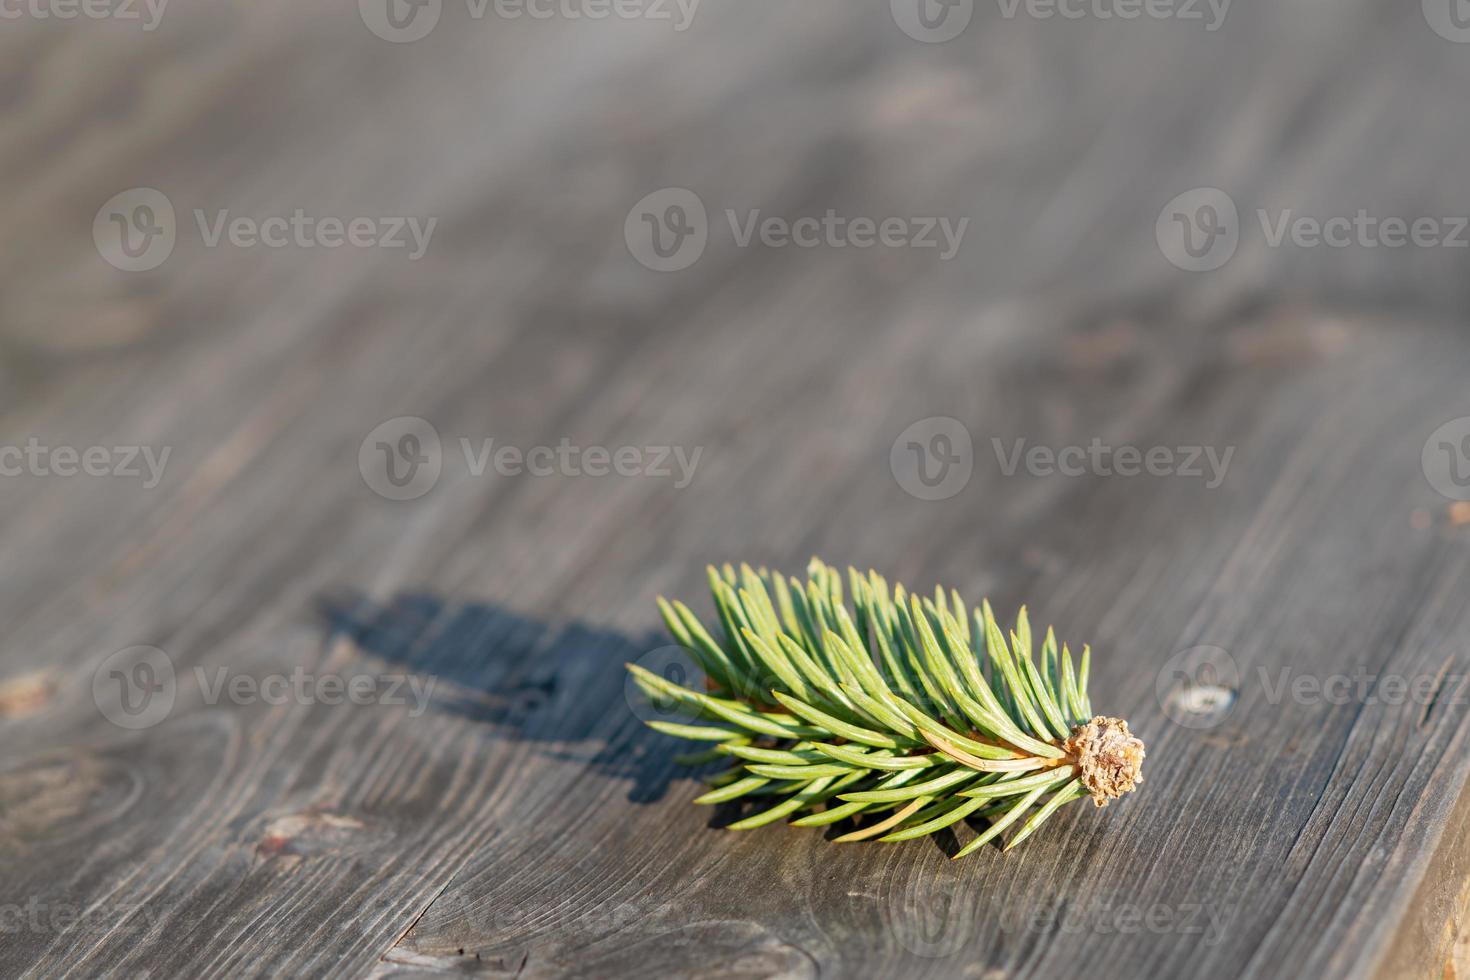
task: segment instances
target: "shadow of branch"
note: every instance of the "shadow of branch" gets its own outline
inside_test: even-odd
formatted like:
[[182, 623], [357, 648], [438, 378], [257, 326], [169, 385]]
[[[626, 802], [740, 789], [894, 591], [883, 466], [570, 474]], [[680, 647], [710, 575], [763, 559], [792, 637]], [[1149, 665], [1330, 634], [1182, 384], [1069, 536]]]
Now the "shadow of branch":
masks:
[[451, 713], [488, 728], [494, 736], [533, 744], [548, 758], [582, 763], [600, 774], [633, 781], [627, 798], [635, 803], [661, 800], [677, 771], [671, 740], [648, 729], [636, 719], [627, 700], [625, 663], [668, 641], [652, 631], [640, 637], [576, 622], [555, 627], [486, 602], [454, 602], [428, 594], [402, 594], [383, 604], [357, 592], [322, 596], [316, 607], [331, 636], [345, 635], [360, 649], [409, 671], [439, 679], [430, 710]]

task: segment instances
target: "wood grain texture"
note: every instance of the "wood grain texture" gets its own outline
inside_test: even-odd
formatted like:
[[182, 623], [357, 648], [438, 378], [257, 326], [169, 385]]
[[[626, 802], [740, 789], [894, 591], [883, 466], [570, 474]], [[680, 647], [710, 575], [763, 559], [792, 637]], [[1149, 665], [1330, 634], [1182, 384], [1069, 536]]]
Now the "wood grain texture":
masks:
[[[474, 19], [456, 2], [422, 41], [385, 43], [344, 3], [171, 6], [154, 32], [124, 21], [6, 21], [0, 40], [0, 335], [0, 445], [169, 447], [163, 478], [3, 476], [0, 563], [0, 975], [623, 977], [1443, 976], [1470, 873], [1467, 827], [1470, 533], [1423, 477], [1420, 451], [1437, 425], [1470, 414], [1465, 253], [1452, 248], [1271, 248], [1254, 215], [1470, 215], [1463, 108], [1470, 49], [1435, 35], [1416, 4], [1295, 1], [1231, 10], [1217, 31], [1186, 21], [1009, 18], [981, 3], [967, 32], [944, 45], [911, 40], [881, 0], [704, 0], [686, 32], [653, 20]], [[738, 835], [691, 801], [700, 785], [629, 703], [622, 664], [664, 645], [652, 598], [700, 600], [705, 563], [741, 559], [797, 572], [813, 553], [926, 588], [940, 581], [1094, 645], [1094, 705], [1128, 719], [1150, 746], [1142, 790], [1105, 810], [1072, 806], [1018, 851], [945, 859], [972, 831], [901, 845], [832, 845], [817, 831], [777, 826]], [[737, 247], [725, 214], [968, 217], [961, 250]], [[194, 210], [263, 219], [273, 215], [437, 217], [428, 250], [207, 247]], [[459, 439], [513, 446], [674, 446], [701, 453], [693, 478], [472, 475]], [[1006, 475], [992, 444], [1083, 445], [1234, 448], [1226, 478]], [[690, 269], [659, 275], [633, 261], [622, 234], [633, 203], [664, 186], [695, 190], [711, 214], [710, 246]], [[1188, 274], [1161, 255], [1154, 222], [1174, 195], [1204, 185], [1226, 190], [1242, 213], [1241, 246], [1223, 269]], [[175, 252], [155, 271], [122, 273], [98, 256], [91, 222], [114, 193], [156, 187], [179, 214]], [[442, 477], [419, 499], [387, 501], [365, 483], [358, 450], [378, 424], [405, 415], [430, 420], [444, 442]], [[958, 419], [973, 437], [973, 476], [951, 499], [918, 500], [892, 476], [889, 450], [908, 425], [937, 415]], [[177, 670], [176, 699], [165, 720], [131, 732], [99, 713], [93, 682], [114, 653], [143, 644], [163, 649]], [[432, 680], [427, 705], [211, 698], [213, 678], [290, 676]], [[1181, 726], [1175, 654], [1205, 644], [1227, 650], [1239, 673], [1211, 725]], [[1342, 703], [1277, 692], [1286, 678], [1374, 677]], [[1429, 692], [1407, 702], [1378, 694], [1398, 677]]]

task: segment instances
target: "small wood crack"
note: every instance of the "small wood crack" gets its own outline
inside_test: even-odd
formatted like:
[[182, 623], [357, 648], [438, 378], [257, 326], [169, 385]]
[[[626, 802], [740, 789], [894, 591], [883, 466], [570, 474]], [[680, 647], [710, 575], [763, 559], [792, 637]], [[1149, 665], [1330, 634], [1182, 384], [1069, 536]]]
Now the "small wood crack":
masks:
[[401, 932], [380, 957], [380, 961], [387, 961], [394, 950], [398, 948], [432, 907], [448, 889], [457, 876], [457, 871], [450, 876], [429, 901]]
[[1448, 670], [1453, 659], [1452, 656], [1446, 658], [1435, 678], [1431, 694], [1426, 700], [1417, 723], [1417, 727], [1422, 730], [1427, 726], [1430, 717], [1438, 703], [1443, 689]]

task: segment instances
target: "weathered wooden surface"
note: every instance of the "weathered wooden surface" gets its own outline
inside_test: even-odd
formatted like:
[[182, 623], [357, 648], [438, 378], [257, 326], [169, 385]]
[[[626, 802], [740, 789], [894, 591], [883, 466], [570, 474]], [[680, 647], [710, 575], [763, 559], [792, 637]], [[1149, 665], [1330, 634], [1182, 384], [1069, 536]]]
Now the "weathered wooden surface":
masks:
[[[0, 445], [170, 447], [162, 480], [7, 475], [0, 552], [0, 975], [651, 976], [1300, 976], [1443, 975], [1465, 891], [1470, 534], [1421, 474], [1420, 449], [1437, 425], [1470, 414], [1464, 251], [1447, 248], [1267, 248], [1253, 211], [1414, 217], [1470, 214], [1463, 112], [1470, 48], [1435, 36], [1417, 4], [1287, 2], [1234, 9], [1216, 32], [1196, 22], [1007, 19], [985, 4], [960, 39], [923, 45], [901, 32], [885, 2], [704, 0], [688, 30], [639, 21], [472, 19], [454, 3], [426, 39], [391, 45], [370, 34], [351, 4], [178, 5], [149, 33], [126, 21], [0, 21]], [[653, 596], [701, 597], [705, 562], [743, 559], [798, 571], [811, 554], [1017, 606], [1096, 650], [1094, 704], [1129, 719], [1150, 745], [1143, 789], [1105, 812], [1073, 806], [1017, 852], [946, 861], [955, 838], [898, 845], [831, 846], [818, 832], [778, 827], [741, 835], [716, 830], [671, 742], [645, 729], [625, 698], [621, 664], [661, 645]], [[400, 250], [204, 247], [191, 211], [440, 218], [418, 262]], [[736, 248], [724, 209], [789, 215], [969, 217], [961, 251]], [[1095, 436], [1114, 445], [1235, 447], [1226, 480], [1004, 475], [990, 441], [1084, 446]], [[695, 478], [468, 475], [458, 438], [514, 445], [701, 448]], [[315, 674], [435, 678], [426, 712], [407, 705], [207, 702], [194, 670], [260, 679], [300, 667]], [[1172, 196], [1200, 185], [1227, 189], [1245, 217], [1239, 252], [1217, 272], [1181, 272], [1160, 254], [1154, 221]], [[179, 211], [179, 245], [156, 271], [124, 273], [101, 261], [90, 231], [103, 201], [139, 185], [160, 189]], [[716, 229], [695, 266], [660, 275], [632, 260], [622, 230], [635, 201], [669, 185], [697, 191]], [[444, 439], [444, 475], [424, 497], [391, 502], [364, 484], [358, 448], [373, 427], [401, 415], [428, 418]], [[890, 473], [889, 449], [907, 425], [936, 415], [961, 419], [974, 439], [974, 475], [954, 498], [925, 502]], [[111, 654], [141, 644], [165, 650], [179, 674], [174, 709], [154, 727], [129, 732], [98, 712], [93, 677]], [[1223, 647], [1240, 669], [1232, 703], [1198, 729], [1165, 713], [1189, 692], [1161, 669], [1195, 645]], [[1271, 694], [1281, 673], [1421, 679], [1429, 697], [1396, 705], [1355, 692], [1343, 704]]]

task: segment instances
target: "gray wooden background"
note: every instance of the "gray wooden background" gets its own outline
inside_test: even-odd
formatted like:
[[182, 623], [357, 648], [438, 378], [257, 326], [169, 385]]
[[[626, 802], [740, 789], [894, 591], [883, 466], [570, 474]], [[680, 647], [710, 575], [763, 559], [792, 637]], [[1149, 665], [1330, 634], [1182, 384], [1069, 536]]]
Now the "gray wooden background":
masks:
[[[34, 0], [0, 26], [0, 677], [0, 975], [645, 977], [1449, 976], [1470, 870], [1467, 733], [1470, 517], [1427, 479], [1421, 453], [1439, 426], [1470, 415], [1469, 251], [1441, 243], [1272, 244], [1257, 215], [1431, 218], [1448, 234], [1470, 209], [1470, 55], [1447, 3], [1295, 0], [1107, 18], [1128, 1], [1068, 6], [1075, 18], [1002, 2], [955, 6], [964, 32], [940, 44], [898, 0], [703, 0], [686, 24], [676, 4], [595, 20], [596, 0], [574, 0], [545, 19], [449, 0], [387, 20], [381, 3], [174, 0], [155, 24], [142, 3], [64, 21], [68, 0]], [[971, 832], [901, 845], [829, 845], [815, 829], [727, 833], [626, 693], [621, 664], [664, 646], [653, 597], [702, 598], [705, 563], [747, 560], [798, 573], [812, 554], [927, 588], [941, 581], [1094, 645], [1094, 704], [1128, 719], [1149, 745], [1144, 787], [1106, 811], [1076, 805], [1018, 850], [945, 860]], [[740, 246], [725, 214], [969, 220], [960, 249]], [[1208, 447], [1234, 451], [1219, 487], [1200, 477], [1006, 472], [994, 446]], [[678, 448], [699, 460], [686, 486], [673, 476], [471, 472], [460, 443], [517, 447]], [[426, 249], [251, 244], [250, 226], [299, 212], [312, 219], [438, 219]], [[635, 259], [645, 195], [684, 187], [708, 209], [705, 251], [679, 272], [653, 272]], [[1238, 247], [1219, 269], [1191, 272], [1166, 204], [1194, 188], [1217, 188], [1238, 208]], [[414, 500], [387, 500], [378, 442], [408, 449], [401, 417], [423, 418], [442, 440]], [[939, 501], [890, 457], [897, 440], [949, 451], [960, 470]], [[295, 670], [314, 679], [363, 677], [369, 703], [332, 704], [326, 687], [265, 699]], [[129, 272], [117, 219], [157, 234]], [[158, 480], [123, 464], [127, 446], [169, 453]], [[936, 417], [956, 419], [972, 446], [934, 443]], [[90, 476], [57, 447], [104, 449]], [[161, 193], [175, 213], [138, 210], [137, 187]], [[390, 685], [434, 682], [425, 705]], [[219, 216], [248, 223], [210, 244]], [[1173, 211], [1206, 222], [1198, 194]]]

